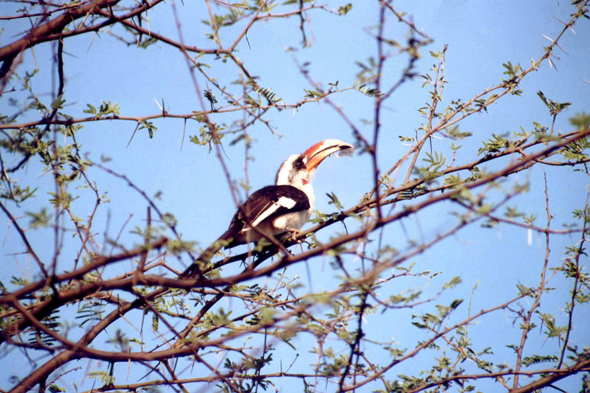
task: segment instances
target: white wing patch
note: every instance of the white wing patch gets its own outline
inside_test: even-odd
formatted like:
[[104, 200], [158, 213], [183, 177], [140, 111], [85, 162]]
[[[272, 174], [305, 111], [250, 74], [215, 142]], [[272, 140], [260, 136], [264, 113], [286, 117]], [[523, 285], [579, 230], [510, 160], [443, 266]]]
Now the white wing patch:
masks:
[[286, 209], [291, 209], [295, 206], [297, 202], [294, 200], [290, 198], [286, 197], [280, 197], [276, 203], [283, 207], [288, 208]]
[[280, 197], [277, 202], [275, 202], [271, 205], [252, 222], [252, 226], [256, 227], [261, 223], [267, 218], [273, 214], [282, 207], [289, 209], [292, 209], [296, 205], [296, 201], [290, 198], [286, 197]]

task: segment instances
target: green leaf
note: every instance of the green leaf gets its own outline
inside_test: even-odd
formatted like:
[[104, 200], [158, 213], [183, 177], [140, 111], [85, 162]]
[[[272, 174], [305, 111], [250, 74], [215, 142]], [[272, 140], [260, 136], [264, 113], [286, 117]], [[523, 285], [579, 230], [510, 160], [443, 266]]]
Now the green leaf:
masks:
[[549, 110], [551, 115], [555, 116], [565, 109], [571, 105], [572, 104], [568, 102], [560, 103], [547, 98], [546, 97], [542, 91], [538, 91], [537, 94]]
[[60, 95], [53, 101], [51, 105], [52, 109], [56, 110], [60, 110], [63, 109], [63, 104], [67, 101], [62, 97], [64, 96]]
[[443, 285], [443, 289], [450, 289], [455, 287], [461, 283], [462, 281], [461, 277], [459, 276], [455, 276], [449, 281]]
[[152, 331], [157, 332], [158, 332], [159, 326], [159, 316], [154, 313], [152, 317]]
[[212, 105], [218, 102], [212, 90], [208, 89], [205, 89], [203, 94], [204, 96], [210, 103]]
[[358, 85], [357, 90], [370, 97], [379, 97], [383, 95], [379, 90], [374, 88], [369, 88], [367, 85], [363, 84], [359, 86]]
[[51, 384], [48, 388], [51, 393], [65, 392], [67, 391], [66, 389], [55, 384]]
[[446, 159], [443, 155], [442, 153], [437, 153], [439, 152], [434, 151], [434, 155], [431, 154], [427, 152], [425, 152], [427, 158], [423, 158], [423, 162], [424, 161], [430, 164], [427, 168], [428, 171], [436, 172], [446, 163]]
[[47, 227], [51, 224], [50, 222], [52, 215], [48, 210], [48, 209], [44, 207], [37, 213], [28, 211], [24, 214], [30, 218], [29, 225], [29, 229], [35, 229], [43, 227]]
[[576, 113], [576, 115], [570, 118], [569, 122], [578, 129], [585, 129], [590, 128], [590, 115], [585, 112], [580, 112], [582, 113]]
[[341, 15], [345, 15], [352, 10], [353, 6], [352, 3], [348, 3], [350, 4], [347, 4], [338, 8], [338, 13]]
[[104, 385], [108, 385], [112, 384], [115, 380], [115, 378], [113, 377], [108, 373], [104, 371], [97, 371], [93, 372], [88, 372], [88, 377], [92, 379], [99, 379]]
[[340, 211], [343, 210], [343, 207], [339, 200], [337, 196], [332, 192], [333, 193], [326, 193], [326, 194], [330, 200], [328, 203], [333, 205], [337, 208], [336, 209]]
[[509, 141], [504, 137], [507, 135], [500, 135], [492, 134], [492, 138], [490, 138], [488, 142], [483, 141], [484, 147], [478, 150], [477, 155], [484, 153], [488, 154], [492, 153], [496, 153], [501, 151], [509, 147], [510, 145]]

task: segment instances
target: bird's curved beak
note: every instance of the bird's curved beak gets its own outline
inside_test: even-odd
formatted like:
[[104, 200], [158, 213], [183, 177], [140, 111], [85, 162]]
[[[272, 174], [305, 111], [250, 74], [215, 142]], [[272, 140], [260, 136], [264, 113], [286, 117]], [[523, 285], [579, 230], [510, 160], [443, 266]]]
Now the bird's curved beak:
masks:
[[315, 144], [306, 150], [303, 154], [306, 159], [306, 170], [309, 172], [316, 168], [323, 160], [332, 154], [337, 153], [337, 155], [348, 156], [352, 156], [355, 148], [351, 145], [336, 139], [328, 139]]

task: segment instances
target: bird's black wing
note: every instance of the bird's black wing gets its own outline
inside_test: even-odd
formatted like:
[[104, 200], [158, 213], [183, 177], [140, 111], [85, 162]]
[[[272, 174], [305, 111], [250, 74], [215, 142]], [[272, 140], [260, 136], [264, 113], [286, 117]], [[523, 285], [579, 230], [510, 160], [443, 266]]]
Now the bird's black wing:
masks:
[[302, 191], [290, 185], [276, 185], [263, 187], [251, 195], [240, 207], [234, 216], [227, 232], [223, 236], [226, 240], [237, 235], [246, 226], [256, 226], [266, 220], [275, 218], [288, 213], [301, 211], [309, 209], [310, 205], [307, 195]]

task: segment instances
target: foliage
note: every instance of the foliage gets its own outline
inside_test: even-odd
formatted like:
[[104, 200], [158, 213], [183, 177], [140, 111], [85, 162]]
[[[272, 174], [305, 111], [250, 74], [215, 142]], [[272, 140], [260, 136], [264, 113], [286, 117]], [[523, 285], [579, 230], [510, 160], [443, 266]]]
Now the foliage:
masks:
[[[332, 16], [341, 24], [358, 17], [359, 3], [267, 0], [183, 2], [109, 0], [67, 3], [25, 2], [4, 20], [27, 34], [5, 35], [0, 51], [3, 113], [0, 117], [0, 206], [6, 238], [5, 284], [0, 282], [0, 308], [4, 362], [18, 357], [10, 381], [12, 391], [152, 391], [163, 390], [239, 392], [278, 391], [367, 391], [388, 392], [493, 391], [534, 392], [562, 381], [589, 391], [590, 343], [578, 325], [587, 319], [590, 291], [586, 244], [590, 219], [590, 190], [577, 191], [571, 217], [560, 217], [551, 209], [571, 202], [561, 194], [572, 172], [586, 185], [590, 177], [590, 114], [567, 112], [577, 105], [538, 91], [533, 101], [549, 116], [527, 126], [515, 124], [516, 131], [477, 129], [469, 118], [499, 116], [495, 103], [527, 99], [521, 82], [535, 71], [547, 77], [563, 36], [590, 16], [588, 0], [576, 0], [571, 6], [571, 16], [531, 66], [499, 59], [495, 85], [481, 87], [471, 98], [447, 97], [447, 46], [440, 47], [391, 1], [374, 1], [379, 20], [365, 29], [377, 48], [375, 55], [349, 61], [358, 69], [350, 86], [334, 78], [318, 82], [301, 52], [313, 45], [312, 15]], [[248, 172], [256, 142], [280, 136], [274, 122], [316, 106], [334, 111], [348, 127], [360, 154], [353, 159], [370, 163], [362, 190], [317, 193], [330, 212], [316, 205], [310, 228], [278, 239], [265, 239], [247, 250], [210, 252], [205, 243], [212, 225], [200, 221], [197, 233], [182, 233], [191, 213], [187, 210], [163, 211], [171, 182], [188, 196], [189, 186], [175, 178], [187, 169], [179, 164], [165, 177], [154, 176], [155, 168], [178, 163], [176, 156], [138, 154], [134, 144], [158, 144], [181, 127], [181, 148], [219, 162], [223, 176], [218, 185], [205, 184], [210, 165], [193, 175], [199, 191], [228, 185], [234, 203], [251, 190]], [[73, 74], [67, 45], [79, 36], [99, 40], [114, 38], [112, 60], [121, 43], [133, 56], [178, 54], [166, 60], [188, 72], [178, 79], [194, 87], [194, 97], [174, 98], [191, 106], [181, 113], [157, 99], [158, 112], [131, 113], [136, 93], [127, 89], [128, 100], [98, 97], [80, 101], [83, 92], [68, 90]], [[501, 229], [510, 235], [526, 231], [528, 248], [535, 234], [545, 257], [506, 262], [535, 272], [506, 292], [481, 300], [478, 280], [473, 286], [465, 280], [467, 267], [480, 275], [477, 255], [462, 254], [463, 236], [482, 236], [485, 247], [493, 247]], [[303, 83], [300, 87], [283, 68], [277, 70], [298, 94], [294, 100], [285, 86], [271, 88], [265, 75], [257, 75], [256, 61], [242, 53], [250, 50], [265, 66], [274, 61], [248, 39], [271, 22], [296, 21], [302, 48], [287, 47]], [[427, 102], [416, 112], [421, 116], [413, 131], [399, 130], [386, 121], [389, 104], [401, 94], [400, 86], [421, 87]], [[205, 38], [183, 35], [181, 10], [198, 9]], [[105, 136], [112, 125], [132, 124], [124, 154]], [[50, 74], [54, 80], [50, 94], [39, 93], [35, 85]], [[113, 156], [96, 160], [99, 142], [112, 146]], [[140, 167], [145, 179], [127, 177], [126, 164]], [[349, 114], [362, 103], [372, 118], [358, 119]], [[53, 53], [30, 62], [25, 55], [38, 49]], [[124, 188], [131, 199], [111, 199], [110, 190]], [[106, 70], [127, 76], [142, 77], [144, 70]], [[235, 180], [232, 159], [245, 171], [245, 179]], [[441, 244], [454, 244], [456, 255], [441, 255]], [[383, 145], [384, 134], [393, 134], [400, 146]], [[151, 194], [139, 185], [147, 183], [163, 190]], [[505, 335], [502, 346], [485, 337]], [[563, 250], [555, 250], [555, 239], [568, 244]], [[162, 27], [169, 10], [175, 20]], [[336, 103], [352, 95], [356, 103]], [[139, 205], [146, 217], [133, 217]], [[448, 260], [464, 269], [456, 274]], [[243, 163], [234, 153], [243, 147]], [[423, 66], [425, 50], [432, 65]], [[559, 128], [569, 120], [570, 132]], [[183, 145], [187, 129], [190, 148]], [[530, 178], [546, 180], [541, 187]], [[181, 274], [188, 265], [194, 274]]]

